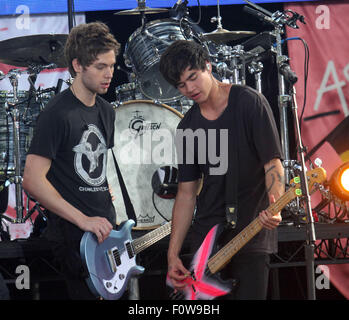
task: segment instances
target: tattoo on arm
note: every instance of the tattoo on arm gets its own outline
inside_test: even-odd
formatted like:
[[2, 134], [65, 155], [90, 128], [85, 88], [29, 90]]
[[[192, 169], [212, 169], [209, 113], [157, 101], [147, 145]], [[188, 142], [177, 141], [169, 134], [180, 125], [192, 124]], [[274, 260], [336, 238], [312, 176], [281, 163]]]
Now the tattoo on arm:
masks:
[[282, 185], [284, 184], [284, 178], [277, 170], [273, 171], [271, 170], [276, 169], [276, 166], [274, 165], [273, 164], [270, 168], [269, 167], [265, 173], [266, 177], [269, 173], [269, 179], [267, 179], [269, 185], [266, 186], [267, 190], [268, 194], [269, 193], [277, 181], [278, 182]]
[[274, 185], [275, 181], [275, 177], [274, 174], [271, 174], [271, 178], [270, 185], [268, 186], [266, 186], [267, 192], [269, 193]]
[[271, 170], [275, 169], [276, 166], [274, 165], [273, 164], [270, 168], [269, 167], [265, 173], [266, 176]]

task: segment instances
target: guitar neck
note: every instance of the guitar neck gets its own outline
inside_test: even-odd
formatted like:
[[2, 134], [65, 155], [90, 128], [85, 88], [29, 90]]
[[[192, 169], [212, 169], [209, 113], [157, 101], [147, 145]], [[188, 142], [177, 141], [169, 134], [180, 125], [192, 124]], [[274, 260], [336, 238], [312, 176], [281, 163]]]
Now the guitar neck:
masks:
[[[213, 274], [221, 270], [240, 249], [258, 233], [262, 230], [262, 224], [257, 216], [247, 227], [246, 227], [213, 256], [209, 259], [207, 265], [211, 273]], [[270, 205], [267, 210], [273, 215], [275, 215], [279, 212], [292, 200], [296, 197], [293, 187], [285, 193], [275, 202]]]
[[162, 226], [148, 233], [143, 236], [136, 239], [132, 242], [135, 254], [137, 254], [144, 250], [150, 246], [157, 242], [169, 234], [170, 234], [171, 230], [171, 221]]

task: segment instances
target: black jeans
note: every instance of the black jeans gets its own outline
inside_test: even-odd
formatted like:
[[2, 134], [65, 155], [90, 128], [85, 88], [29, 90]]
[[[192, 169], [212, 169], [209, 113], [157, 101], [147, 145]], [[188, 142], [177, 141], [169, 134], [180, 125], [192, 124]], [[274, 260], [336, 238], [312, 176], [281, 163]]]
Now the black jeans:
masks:
[[266, 300], [267, 296], [269, 276], [269, 266], [270, 258], [269, 254], [263, 253], [245, 252], [247, 253], [239, 253], [233, 257], [230, 263], [226, 266], [222, 272], [222, 277], [237, 280], [237, 283], [230, 294], [221, 299], [246, 300]]

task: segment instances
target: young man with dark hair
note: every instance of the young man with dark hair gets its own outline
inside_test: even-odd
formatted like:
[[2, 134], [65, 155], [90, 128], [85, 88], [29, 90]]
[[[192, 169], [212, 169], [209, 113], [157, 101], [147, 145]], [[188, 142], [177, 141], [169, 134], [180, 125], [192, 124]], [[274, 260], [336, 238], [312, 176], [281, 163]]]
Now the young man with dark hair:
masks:
[[115, 213], [106, 177], [107, 150], [114, 145], [114, 123], [115, 115], [112, 105], [98, 95], [106, 93], [111, 82], [120, 46], [105, 24], [96, 22], [77, 26], [72, 29], [68, 37], [65, 47], [66, 60], [74, 80], [70, 87], [57, 95], [50, 101], [39, 116], [33, 139], [27, 156], [23, 179], [23, 186], [49, 213], [49, 220], [45, 236], [52, 242], [55, 254], [61, 263], [63, 273], [67, 279], [68, 293], [72, 299], [94, 299], [84, 280], [86, 274], [81, 261], [79, 251], [80, 241], [84, 231], [92, 231], [100, 242], [107, 238], [115, 223]]
[[[280, 214], [273, 216], [265, 209], [284, 193], [284, 172], [280, 159], [282, 155], [279, 137], [271, 109], [265, 97], [250, 87], [223, 83], [217, 80], [212, 74], [212, 66], [207, 51], [199, 44], [193, 41], [180, 40], [173, 43], [163, 54], [160, 61], [160, 70], [165, 79], [179, 90], [181, 94], [193, 100], [195, 104], [185, 115], [178, 126], [177, 132], [199, 132], [207, 139], [203, 144], [190, 142], [182, 133], [183, 141], [179, 142], [177, 137], [177, 146], [182, 146], [180, 151], [177, 147], [178, 159], [183, 159], [182, 163], [178, 162], [178, 191], [173, 209], [171, 237], [168, 252], [168, 275], [175, 289], [182, 290], [187, 284], [183, 281], [190, 273], [181, 260], [180, 254], [183, 243], [187, 239], [193, 251], [197, 250], [211, 228], [218, 223], [226, 224], [226, 170], [216, 171], [217, 163], [210, 162], [210, 154], [220, 154], [225, 156], [230, 168], [236, 168], [237, 176], [237, 202], [236, 227], [228, 232], [230, 239], [257, 217], [264, 228], [236, 254], [225, 268], [224, 273], [227, 277], [236, 279], [239, 283], [228, 298], [241, 299], [265, 299], [267, 295], [269, 254], [275, 252], [277, 243], [275, 229], [282, 219]], [[220, 133], [225, 131], [231, 132], [236, 125], [236, 140], [228, 134], [228, 143], [225, 144]], [[199, 181], [203, 175], [203, 187], [197, 197]], [[213, 129], [217, 135], [212, 140], [208, 138]], [[193, 161], [186, 161], [188, 154]], [[222, 146], [218, 150], [213, 146]], [[193, 214], [196, 207], [196, 212], [193, 221]]]

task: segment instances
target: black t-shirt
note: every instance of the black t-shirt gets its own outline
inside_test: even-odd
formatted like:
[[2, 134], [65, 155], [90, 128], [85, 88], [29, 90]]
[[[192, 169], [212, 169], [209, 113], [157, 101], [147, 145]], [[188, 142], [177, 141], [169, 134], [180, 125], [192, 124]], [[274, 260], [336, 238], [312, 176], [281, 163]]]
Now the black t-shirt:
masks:
[[[226, 223], [225, 210], [225, 192], [226, 188], [225, 175], [227, 170], [229, 137], [228, 130], [232, 130], [233, 120], [233, 112], [237, 112], [238, 134], [237, 145], [234, 150], [238, 150], [238, 163], [232, 164], [238, 166], [238, 198], [238, 205], [237, 224], [231, 235], [237, 234], [255, 218], [261, 210], [267, 208], [269, 202], [265, 184], [265, 176], [264, 165], [274, 158], [281, 158], [282, 156], [279, 136], [272, 111], [265, 97], [250, 87], [234, 85], [235, 90], [233, 95], [231, 90], [227, 107], [216, 120], [208, 120], [202, 116], [198, 105], [194, 105], [186, 114], [178, 126], [176, 139], [178, 160], [178, 182], [193, 181], [203, 177], [203, 185], [197, 200], [197, 206], [193, 223], [188, 236], [195, 249], [199, 246], [208, 232], [215, 224]], [[276, 232], [263, 229], [242, 250], [265, 252], [275, 252], [277, 248]], [[194, 133], [189, 140], [190, 133], [189, 128]], [[229, 163], [234, 163], [234, 159], [229, 159]], [[196, 134], [197, 138], [193, 139]]]
[[[67, 89], [53, 98], [39, 115], [34, 136], [28, 154], [36, 154], [51, 159], [52, 163], [47, 175], [48, 179], [64, 199], [87, 215], [106, 217], [115, 227], [115, 211], [111, 199], [106, 178], [107, 158], [107, 149], [113, 147], [113, 142], [115, 113], [111, 104], [97, 95], [95, 106], [87, 107], [72, 94], [71, 90]], [[75, 226], [56, 215], [52, 213], [47, 234], [49, 240], [60, 241], [68, 236], [78, 239], [82, 237], [82, 231]]]

